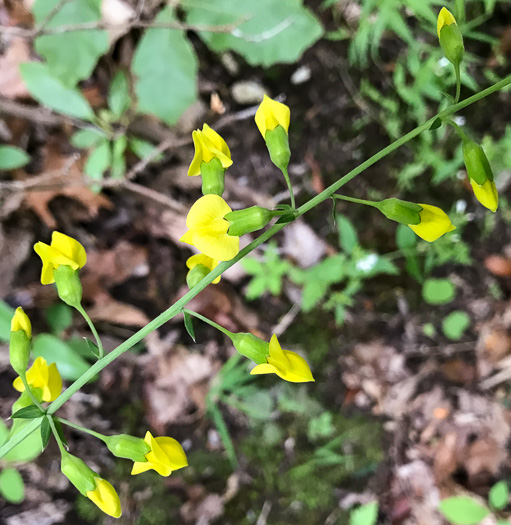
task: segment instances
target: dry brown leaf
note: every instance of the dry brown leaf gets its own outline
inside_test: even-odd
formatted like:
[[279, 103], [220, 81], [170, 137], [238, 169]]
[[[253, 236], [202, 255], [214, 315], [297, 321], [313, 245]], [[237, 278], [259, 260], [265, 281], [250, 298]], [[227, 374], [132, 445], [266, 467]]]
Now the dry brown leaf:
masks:
[[24, 262], [28, 255], [31, 251], [33, 242], [33, 233], [30, 232], [18, 226], [17, 230], [8, 232], [4, 230], [2, 224], [0, 224], [0, 253], [3, 255], [0, 258], [0, 297], [6, 297], [10, 292], [20, 265]]
[[326, 242], [317, 235], [311, 227], [299, 219], [287, 225], [284, 231], [284, 235], [283, 254], [284, 254], [294, 259], [301, 268], [306, 268], [318, 263], [327, 251], [327, 247]]
[[26, 40], [21, 38], [16, 37], [11, 40], [3, 54], [0, 57], [0, 96], [12, 99], [29, 95], [20, 73], [19, 66], [21, 63], [26, 62], [30, 59], [30, 49]]
[[484, 264], [485, 268], [495, 275], [499, 277], [511, 277], [511, 259], [507, 257], [498, 255], [492, 255], [485, 258]]
[[94, 321], [103, 321], [115, 324], [129, 326], [142, 327], [148, 324], [150, 320], [144, 312], [135, 306], [120, 302], [107, 293], [95, 296], [95, 305], [87, 310], [89, 315]]
[[224, 514], [224, 504], [223, 499], [220, 495], [212, 493], [213, 494], [208, 494], [199, 501], [190, 500], [181, 507], [181, 511], [180, 513], [185, 523], [193, 524], [208, 525]]

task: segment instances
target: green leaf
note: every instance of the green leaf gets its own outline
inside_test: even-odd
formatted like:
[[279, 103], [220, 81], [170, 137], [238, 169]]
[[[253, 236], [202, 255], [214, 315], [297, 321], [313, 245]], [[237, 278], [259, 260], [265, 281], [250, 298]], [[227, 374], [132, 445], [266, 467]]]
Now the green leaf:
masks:
[[[29, 436], [7, 453], [3, 459], [7, 461], [22, 462], [27, 462], [32, 460], [41, 454], [42, 448], [40, 432], [35, 431], [29, 435]], [[9, 436], [9, 439], [13, 437], [23, 429], [27, 425], [31, 423], [29, 420], [17, 419], [13, 421]]]
[[15, 310], [6, 303], [0, 300], [0, 341], [8, 342], [10, 340], [11, 326], [11, 322], [13, 315], [14, 317]]
[[190, 336], [194, 342], [196, 342], [194, 329], [193, 325], [193, 321], [191, 315], [185, 310], [183, 310], [184, 324], [187, 331]]
[[47, 65], [33, 62], [28, 62], [20, 65], [20, 71], [23, 79], [28, 90], [35, 99], [43, 105], [55, 111], [81, 119], [91, 121], [94, 117], [94, 113], [84, 96], [75, 88], [68, 87], [50, 73]]
[[104, 140], [91, 152], [87, 160], [84, 171], [90, 178], [97, 180], [101, 180], [104, 174], [109, 167], [111, 162], [111, 154], [110, 143], [108, 140]]
[[19, 148], [11, 146], [0, 145], [0, 170], [9, 170], [19, 168], [24, 166], [30, 162], [30, 158], [25, 151]]
[[336, 223], [338, 228], [339, 236], [339, 242], [341, 247], [347, 254], [351, 254], [356, 246], [358, 245], [358, 238], [356, 230], [352, 222], [348, 218], [344, 216], [339, 214], [336, 218]]
[[432, 278], [426, 280], [423, 285], [422, 294], [423, 298], [428, 304], [435, 305], [447, 304], [454, 299], [456, 292], [455, 286], [447, 279], [438, 279]]
[[195, 25], [214, 25], [239, 24], [230, 32], [199, 32], [200, 36], [207, 44], [209, 48], [219, 53], [229, 50], [235, 51], [244, 57], [250, 65], [270, 66], [276, 63], [296, 63], [304, 51], [317, 41], [323, 35], [323, 29], [317, 18], [303, 6], [301, 0], [260, 0], [256, 2], [252, 0], [205, 0], [199, 3], [194, 0], [183, 0], [180, 5], [186, 11], [186, 22]]
[[51, 429], [49, 421], [47, 417], [45, 417], [42, 421], [41, 425], [40, 430], [42, 445], [43, 450], [45, 449], [49, 441], [51, 433]]
[[58, 335], [72, 326], [73, 309], [65, 303], [56, 303], [49, 307], [45, 312], [47, 321], [51, 331], [56, 335]]
[[122, 135], [114, 140], [112, 144], [111, 168], [110, 175], [111, 178], [116, 178], [118, 179], [124, 177], [126, 171], [126, 167], [125, 152], [127, 145], [127, 140], [126, 136]]
[[296, 214], [292, 213], [287, 213], [282, 215], [281, 215], [277, 221], [276, 220], [276, 224], [286, 224], [291, 222], [295, 220], [296, 218]]
[[34, 357], [43, 357], [47, 360], [48, 364], [55, 362], [63, 379], [73, 381], [79, 378], [83, 373], [89, 369], [89, 364], [73, 350], [73, 348], [60, 339], [50, 334], [41, 334], [33, 337], [33, 353]]
[[35, 405], [29, 405], [29, 406], [22, 408], [11, 415], [11, 419], [34, 419], [44, 416], [43, 412]]
[[509, 498], [509, 489], [507, 483], [504, 481], [500, 481], [493, 486], [490, 490], [489, 495], [489, 501], [491, 505], [494, 509], [500, 510], [507, 506]]
[[81, 129], [74, 133], [70, 140], [71, 143], [74, 147], [83, 149], [93, 147], [106, 138], [105, 133], [100, 130], [96, 128], [89, 128], [85, 129]]
[[19, 471], [13, 468], [8, 468], [0, 471], [0, 493], [5, 499], [11, 503], [17, 504], [23, 502], [25, 495], [24, 484], [23, 479]]
[[111, 111], [117, 118], [120, 118], [129, 107], [131, 101], [130, 97], [128, 80], [126, 74], [122, 71], [117, 71], [112, 80], [110, 87], [108, 98], [108, 104]]
[[466, 496], [457, 496], [444, 499], [440, 502], [439, 509], [445, 518], [455, 525], [477, 525], [489, 514], [489, 510], [471, 498]]
[[417, 236], [407, 225], [399, 224], [396, 229], [396, 243], [399, 249], [404, 250], [414, 248], [417, 244]]
[[454, 311], [447, 316], [443, 321], [442, 326], [443, 331], [447, 338], [454, 340], [459, 340], [462, 336], [471, 323], [470, 318], [466, 312], [462, 311]]
[[[133, 153], [141, 159], [148, 157], [157, 148], [153, 144], [147, 141], [134, 137], [133, 137], [128, 140], [129, 147]], [[153, 161], [161, 161], [163, 158], [163, 154], [160, 153], [154, 157]]]
[[90, 339], [86, 337], [83, 338], [83, 339], [89, 350], [91, 354], [95, 357], [99, 359], [100, 357], [100, 353], [99, 348], [95, 342], [94, 342]]
[[[107, 52], [109, 47], [107, 31], [94, 29], [80, 30], [39, 36], [35, 41], [35, 50], [46, 59], [51, 74], [62, 81], [67, 86], [74, 86], [80, 81], [90, 77], [100, 56]], [[57, 5], [61, 4], [59, 8], [48, 22], [45, 27], [53, 28], [90, 22], [95, 22], [101, 20], [101, 0], [73, 0], [66, 2], [62, 5], [61, 0], [36, 0], [32, 8], [33, 13], [37, 23], [44, 21]]]
[[378, 502], [372, 502], [361, 506], [354, 510], [350, 514], [350, 525], [375, 525], [377, 520], [378, 512]]
[[[138, 100], [138, 112], [153, 114], [169, 125], [175, 124], [182, 114], [197, 98], [197, 78], [198, 66], [195, 51], [188, 40], [184, 31], [176, 29], [153, 29], [147, 29], [138, 45], [133, 59], [132, 70], [136, 77], [135, 90]], [[155, 19], [155, 23], [168, 23], [177, 21], [172, 7], [165, 7]]]
[[0, 446], [4, 444], [7, 441], [9, 433], [9, 429], [6, 425], [2, 419], [0, 419]]

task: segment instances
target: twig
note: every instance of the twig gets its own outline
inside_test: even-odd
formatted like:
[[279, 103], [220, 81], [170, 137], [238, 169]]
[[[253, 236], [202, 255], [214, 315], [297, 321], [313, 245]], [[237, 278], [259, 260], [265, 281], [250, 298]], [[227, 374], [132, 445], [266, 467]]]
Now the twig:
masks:
[[60, 0], [50, 11], [44, 19], [38, 24], [34, 30], [36, 34], [40, 34], [44, 30], [47, 25], [52, 19], [61, 9], [64, 5], [71, 0]]
[[4, 114], [29, 120], [45, 125], [52, 126], [66, 124], [71, 124], [80, 128], [86, 125], [90, 127], [90, 123], [86, 123], [80, 120], [53, 112], [43, 107], [37, 107], [24, 104], [3, 98], [0, 98], [0, 114]]

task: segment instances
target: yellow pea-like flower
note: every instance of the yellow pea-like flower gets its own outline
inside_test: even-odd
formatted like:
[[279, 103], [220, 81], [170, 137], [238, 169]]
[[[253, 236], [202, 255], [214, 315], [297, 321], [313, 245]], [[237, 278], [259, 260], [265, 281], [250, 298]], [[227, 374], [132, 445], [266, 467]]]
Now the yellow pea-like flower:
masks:
[[16, 332], [20, 330], [24, 331], [28, 339], [31, 339], [32, 329], [30, 320], [22, 308], [18, 307], [16, 310], [14, 315], [11, 321], [11, 332]]
[[488, 179], [480, 186], [474, 179], [470, 178], [470, 182], [474, 192], [474, 194], [478, 201], [484, 206], [493, 212], [496, 212], [498, 205], [498, 194], [496, 186], [493, 180]]
[[264, 139], [267, 131], [272, 131], [279, 125], [288, 133], [290, 122], [290, 110], [288, 106], [272, 99], [265, 94], [264, 97], [255, 115], [255, 122]]
[[[48, 402], [54, 401], [60, 394], [62, 390], [62, 379], [55, 363], [48, 365], [46, 359], [39, 357], [35, 359], [31, 368], [27, 371], [26, 376], [27, 381], [30, 386], [35, 389], [39, 389], [42, 393], [41, 401]], [[22, 392], [26, 389], [20, 377], [13, 381], [13, 386], [17, 391]]]
[[228, 261], [237, 255], [239, 251], [239, 237], [227, 234], [230, 225], [229, 221], [224, 218], [226, 214], [231, 212], [231, 209], [222, 197], [212, 194], [208, 194], [197, 200], [192, 206], [187, 216], [186, 223], [188, 230], [179, 240], [196, 247], [201, 252], [209, 257], [218, 261]]
[[458, 25], [454, 17], [450, 11], [444, 7], [443, 7], [439, 13], [437, 20], [437, 34], [440, 39], [440, 33], [442, 28], [453, 24]]
[[144, 440], [151, 449], [145, 456], [147, 461], [143, 462], [134, 462], [131, 474], [135, 475], [152, 469], [162, 476], [167, 477], [174, 471], [187, 466], [188, 462], [184, 450], [177, 440], [170, 437], [158, 437], [154, 438], [148, 430], [145, 436]]
[[[205, 266], [210, 272], [219, 264], [219, 261], [208, 256], [204, 254], [200, 253], [201, 254], [196, 254], [188, 258], [186, 262], [186, 266], [190, 271], [194, 268], [199, 265]], [[221, 276], [219, 276], [212, 281], [212, 284], [216, 284], [220, 282]]]
[[222, 167], [225, 169], [232, 165], [231, 154], [228, 146], [224, 139], [215, 131], [205, 123], [202, 130], [196, 130], [192, 132], [192, 137], [195, 149], [195, 154], [188, 171], [188, 176], [196, 176], [201, 174], [201, 166], [202, 162], [208, 163], [216, 157], [220, 162]]
[[423, 209], [419, 212], [420, 220], [420, 224], [409, 224], [408, 226], [421, 238], [429, 242], [433, 242], [446, 233], [454, 230], [455, 228], [448, 216], [444, 211], [437, 207], [425, 204], [419, 204]]
[[122, 514], [121, 503], [118, 495], [113, 486], [107, 481], [99, 477], [95, 477], [96, 489], [86, 492], [86, 496], [102, 510], [106, 514], [115, 518], [119, 518]]
[[54, 276], [54, 272], [60, 265], [68, 266], [75, 270], [83, 267], [86, 263], [86, 253], [84, 247], [77, 241], [71, 237], [56, 231], [52, 233], [52, 240], [50, 246], [40, 241], [35, 244], [34, 249], [41, 258], [43, 266], [41, 276], [41, 284], [51, 284], [55, 282]]
[[311, 382], [315, 381], [308, 364], [301, 356], [294, 352], [282, 349], [275, 333], [271, 339], [269, 345], [269, 356], [266, 357], [266, 363], [256, 365], [251, 371], [251, 375], [258, 374], [267, 374], [274, 373], [284, 380], [291, 382]]

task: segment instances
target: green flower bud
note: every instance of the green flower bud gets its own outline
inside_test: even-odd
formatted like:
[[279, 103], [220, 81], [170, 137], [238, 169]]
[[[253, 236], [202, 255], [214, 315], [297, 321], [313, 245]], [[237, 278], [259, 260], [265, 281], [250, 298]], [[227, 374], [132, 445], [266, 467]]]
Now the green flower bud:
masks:
[[462, 35], [457, 24], [446, 25], [440, 30], [439, 37], [439, 41], [445, 56], [454, 66], [459, 66], [463, 57], [464, 51], [464, 47]]
[[280, 213], [257, 206], [253, 206], [243, 210], [234, 211], [226, 214], [224, 217], [230, 224], [229, 228], [227, 233], [232, 236], [241, 236], [241, 235], [256, 231], [264, 227], [274, 217]]
[[20, 376], [25, 374], [27, 369], [30, 355], [31, 329], [31, 324], [29, 318], [20, 306], [16, 310], [11, 322], [11, 329], [9, 350], [10, 354], [10, 362], [12, 367]]
[[210, 273], [210, 269], [202, 264], [198, 264], [191, 269], [188, 273], [186, 277], [186, 282], [190, 290], [197, 285], [204, 277]]
[[482, 147], [473, 141], [465, 139], [463, 142], [462, 148], [464, 161], [467, 171], [468, 177], [473, 180], [479, 185], [483, 185], [488, 180], [493, 181], [494, 178], [490, 164]]
[[74, 270], [69, 266], [65, 265], [61, 265], [53, 271], [59, 297], [67, 304], [78, 309], [81, 305], [82, 293], [82, 286], [79, 277], [78, 270]]
[[289, 146], [289, 139], [286, 131], [280, 124], [271, 130], [267, 130], [264, 136], [271, 160], [281, 171], [287, 170], [291, 154]]
[[257, 337], [250, 333], [238, 333], [230, 335], [230, 337], [237, 352], [258, 364], [266, 363], [266, 358], [269, 354], [269, 343]]
[[421, 222], [420, 213], [423, 207], [418, 204], [409, 202], [394, 198], [386, 199], [374, 204], [388, 219], [407, 225], [416, 225]]
[[208, 162], [202, 162], [200, 166], [202, 181], [202, 191], [203, 195], [212, 194], [222, 196], [225, 186], [224, 182], [226, 169], [223, 167], [219, 158], [215, 157]]
[[144, 439], [125, 434], [121, 434], [119, 435], [104, 437], [104, 441], [110, 451], [114, 456], [131, 460], [135, 462], [147, 462], [145, 455], [151, 451], [151, 447], [144, 441]]
[[96, 485], [95, 478], [99, 476], [91, 469], [79, 458], [64, 451], [62, 454], [61, 465], [61, 471], [77, 489], [82, 495], [87, 496], [87, 493], [96, 489]]

